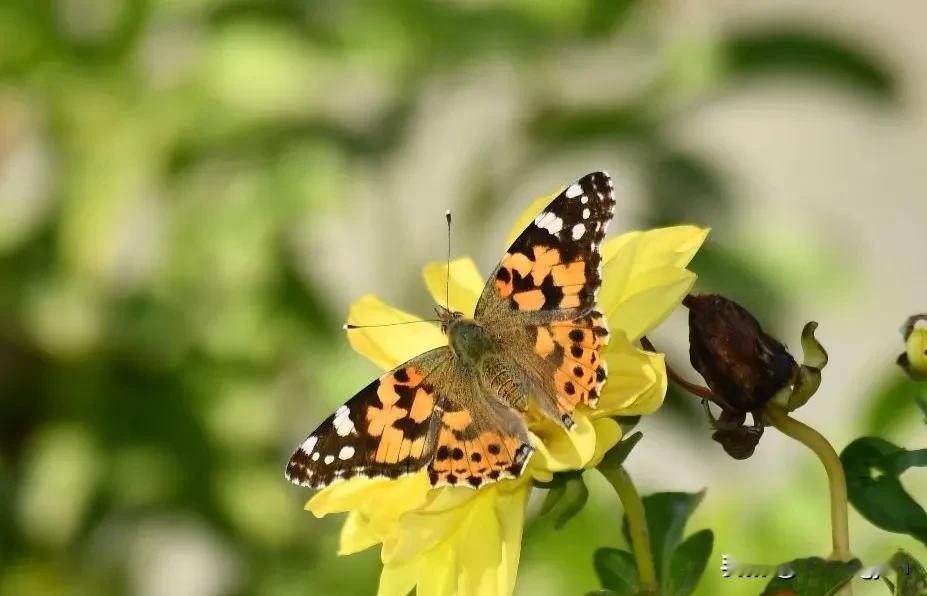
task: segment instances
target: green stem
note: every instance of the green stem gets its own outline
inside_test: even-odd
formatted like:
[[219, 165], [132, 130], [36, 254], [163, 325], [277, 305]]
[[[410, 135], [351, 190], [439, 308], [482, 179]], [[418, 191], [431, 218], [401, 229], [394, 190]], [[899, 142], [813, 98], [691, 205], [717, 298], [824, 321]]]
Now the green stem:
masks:
[[643, 503], [629, 475], [622, 466], [600, 466], [598, 469], [615, 490], [623, 506], [627, 518], [632, 550], [637, 566], [641, 591], [651, 594], [658, 594], [658, 587], [654, 565], [650, 547], [649, 535]]
[[[852, 560], [849, 543], [847, 492], [844, 469], [838, 455], [828, 441], [819, 433], [809, 426], [789, 416], [784, 409], [771, 405], [765, 409], [766, 417], [771, 424], [786, 435], [802, 443], [814, 452], [823, 464], [828, 478], [830, 493], [833, 553], [830, 558], [842, 561]], [[849, 582], [841, 593], [851, 594]]]

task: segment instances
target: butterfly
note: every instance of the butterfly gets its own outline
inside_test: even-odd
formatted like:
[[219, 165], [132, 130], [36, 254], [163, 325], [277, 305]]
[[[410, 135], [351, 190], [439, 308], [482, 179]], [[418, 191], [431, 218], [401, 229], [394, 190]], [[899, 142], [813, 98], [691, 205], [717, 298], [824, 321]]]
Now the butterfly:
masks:
[[542, 414], [569, 430], [574, 424], [571, 415], [578, 404], [594, 407], [608, 375], [601, 353], [609, 334], [604, 315], [596, 309], [596, 296], [601, 283], [601, 245], [615, 207], [613, 184], [607, 173], [590, 173], [560, 192], [513, 242], [484, 286], [472, 319], [439, 306], [435, 308], [449, 344], [426, 352], [382, 375], [337, 409], [300, 444], [288, 462], [285, 475], [292, 483], [319, 488], [350, 477], [396, 478], [426, 469], [432, 487], [451, 485], [478, 487], [501, 479], [519, 477], [532, 454], [526, 419], [530, 403]]

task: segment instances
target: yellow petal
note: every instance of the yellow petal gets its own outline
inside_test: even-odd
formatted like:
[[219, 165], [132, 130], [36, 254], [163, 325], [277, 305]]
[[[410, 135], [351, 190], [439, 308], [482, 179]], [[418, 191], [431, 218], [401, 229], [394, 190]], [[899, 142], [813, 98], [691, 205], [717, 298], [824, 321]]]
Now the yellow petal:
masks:
[[595, 452], [591, 459], [586, 465], [587, 469], [597, 466], [602, 460], [606, 452], [616, 445], [620, 441], [622, 434], [621, 426], [612, 418], [600, 418], [593, 421], [596, 435], [596, 439]]
[[608, 317], [612, 328], [623, 329], [631, 339], [636, 339], [661, 321], [681, 299], [694, 281], [694, 275], [684, 269], [706, 237], [708, 230], [692, 226], [678, 226], [642, 232], [630, 232], [607, 242], [603, 247], [603, 282], [599, 297], [599, 303]]
[[419, 510], [424, 513], [438, 513], [461, 506], [474, 497], [479, 492], [470, 488], [464, 487], [453, 487], [447, 486], [431, 490], [426, 501]]
[[652, 413], [660, 407], [668, 387], [663, 354], [643, 351], [630, 344], [621, 334], [613, 334], [604, 353], [607, 362], [609, 374], [593, 416], [597, 418], [619, 415], [640, 415]]
[[505, 595], [513, 594], [514, 590], [520, 556], [521, 544], [524, 525], [524, 514], [529, 493], [531, 489], [530, 483], [525, 482], [520, 484], [517, 490], [507, 493], [500, 490], [500, 495], [495, 507], [501, 530], [502, 548], [498, 571], [498, 585], [499, 593]]
[[421, 567], [421, 561], [414, 560], [403, 563], [384, 565], [380, 577], [378, 591], [378, 596], [405, 596], [411, 592], [415, 587]]
[[650, 331], [665, 319], [678, 305], [694, 284], [696, 277], [694, 273], [684, 269], [663, 268], [637, 277], [634, 283], [636, 291], [616, 303], [600, 303], [611, 329], [623, 331], [629, 339], [636, 340]]
[[435, 547], [453, 535], [470, 516], [470, 511], [481, 492], [495, 490], [492, 486], [479, 491], [470, 491], [475, 497], [464, 502], [459, 506], [437, 512], [428, 513], [419, 511], [411, 511], [403, 516], [397, 527], [395, 538], [384, 540], [381, 556], [384, 563], [398, 562], [411, 559]]
[[906, 340], [906, 351], [908, 359], [908, 365], [914, 371], [922, 375], [927, 374], [927, 328], [921, 327], [915, 327]]
[[339, 556], [349, 555], [366, 549], [382, 541], [370, 524], [368, 519], [358, 510], [354, 510], [349, 513], [341, 530], [339, 547], [338, 552]]
[[319, 518], [329, 514], [349, 511], [376, 502], [378, 510], [384, 514], [388, 513], [397, 517], [406, 511], [420, 506], [425, 500], [430, 486], [426, 475], [420, 473], [393, 480], [378, 478], [373, 479], [357, 478], [342, 482], [338, 482], [319, 491], [306, 503], [306, 508]]
[[456, 554], [451, 541], [441, 545], [421, 556], [420, 571], [416, 588], [416, 596], [453, 596], [457, 593], [456, 586], [457, 582], [456, 571]]
[[632, 242], [637, 244], [635, 259], [636, 267], [643, 271], [654, 268], [670, 266], [678, 268], [685, 268], [703, 243], [710, 230], [690, 225], [681, 225], [625, 234], [603, 244], [603, 260], [606, 264], [613, 259]]
[[[446, 339], [438, 326], [430, 323], [417, 323], [415, 324], [347, 330], [347, 337], [352, 347], [384, 370], [388, 370], [430, 349], [447, 344]], [[348, 323], [359, 325], [377, 325], [422, 320], [417, 317], [388, 305], [372, 295], [365, 295], [353, 304], [349, 310]]]
[[502, 541], [501, 530], [495, 510], [495, 503], [500, 495], [494, 485], [481, 490], [482, 495], [471, 502], [467, 517], [460, 526], [454, 541], [456, 546], [457, 590], [458, 594], [476, 594], [488, 596], [499, 594], [499, 566], [502, 559]]
[[632, 231], [604, 243], [603, 251], [602, 283], [598, 297], [598, 303], [604, 308], [617, 306], [624, 297], [626, 288], [631, 275], [635, 268], [637, 250], [644, 232]]
[[[478, 299], [483, 289], [485, 281], [481, 275], [472, 259], [466, 257], [450, 261], [450, 278], [448, 278], [447, 262], [431, 262], [424, 267], [423, 274], [426, 285], [436, 303], [452, 310], [462, 312], [466, 316], [472, 316]], [[448, 306], [446, 298], [449, 289], [450, 306]]]
[[388, 479], [378, 479], [357, 478], [346, 481], [335, 483], [320, 490], [306, 503], [305, 508], [319, 518], [329, 514], [349, 511], [357, 507], [378, 490], [381, 490], [387, 486]]
[[510, 245], [521, 233], [541, 212], [547, 205], [551, 203], [562, 190], [561, 189], [549, 195], [537, 198], [525, 209], [516, 221], [509, 233], [506, 246]]
[[538, 459], [535, 465], [553, 472], [582, 469], [594, 454], [596, 442], [595, 431], [591, 421], [585, 411], [578, 409], [572, 414], [574, 425], [569, 431], [560, 425], [550, 422], [532, 430], [543, 442], [534, 445], [536, 452], [532, 457]]

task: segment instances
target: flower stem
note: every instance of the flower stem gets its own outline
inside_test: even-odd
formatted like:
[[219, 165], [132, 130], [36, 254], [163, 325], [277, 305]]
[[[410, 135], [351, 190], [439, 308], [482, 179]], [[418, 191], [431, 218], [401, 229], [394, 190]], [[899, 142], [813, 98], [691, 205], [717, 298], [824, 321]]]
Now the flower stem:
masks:
[[814, 452], [823, 464], [829, 481], [830, 496], [833, 551], [831, 558], [842, 561], [850, 561], [852, 557], [849, 546], [847, 492], [845, 474], [839, 457], [828, 441], [819, 433], [809, 426], [789, 416], [786, 411], [776, 406], [768, 406], [764, 411], [770, 423], [786, 435], [802, 443]]
[[637, 566], [641, 591], [648, 594], [658, 594], [658, 587], [654, 565], [650, 547], [649, 535], [643, 503], [629, 475], [623, 466], [599, 466], [598, 469], [615, 490], [623, 506], [627, 518], [632, 550]]

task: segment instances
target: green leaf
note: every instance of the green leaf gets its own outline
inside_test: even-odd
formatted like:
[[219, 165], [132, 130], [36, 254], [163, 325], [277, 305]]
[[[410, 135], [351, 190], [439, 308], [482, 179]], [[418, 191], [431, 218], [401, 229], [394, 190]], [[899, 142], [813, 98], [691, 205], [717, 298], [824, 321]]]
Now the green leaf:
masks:
[[713, 548], [713, 534], [711, 530], [706, 529], [695, 533], [684, 540], [674, 552], [671, 559], [669, 569], [668, 586], [664, 593], [670, 596], [689, 596], [694, 590], [706, 567]]
[[616, 416], [612, 418], [617, 421], [622, 431], [622, 435], [626, 435], [632, 431], [640, 421], [641, 416]]
[[553, 485], [549, 488], [544, 501], [539, 512], [539, 515], [544, 516], [551, 512], [562, 498], [566, 492], [565, 483], [558, 483]]
[[927, 423], [927, 398], [922, 395], [916, 395], [915, 400], [918, 406], [924, 414], [924, 422]]
[[[689, 518], [704, 496], [704, 491], [697, 493], [667, 492], [657, 493], [643, 497], [652, 554], [656, 573], [659, 580], [668, 575], [667, 567], [669, 567], [673, 552], [682, 539], [685, 526]], [[623, 533], [629, 545], [631, 543], [626, 515], [623, 524]]]
[[898, 551], [888, 563], [895, 573], [896, 577], [893, 594], [895, 596], [927, 596], [927, 572], [921, 564], [909, 554], [903, 551]]
[[561, 529], [565, 524], [582, 510], [588, 500], [589, 492], [580, 474], [574, 478], [570, 478], [566, 484], [566, 491], [560, 503], [554, 524], [555, 529]]
[[912, 466], [927, 466], [927, 451], [908, 451], [877, 437], [862, 437], [849, 444], [840, 455], [846, 474], [849, 499], [856, 510], [870, 522], [886, 531], [909, 534], [927, 545], [927, 512], [906, 492], [899, 479], [904, 470]]
[[596, 550], [594, 554], [594, 568], [602, 586], [622, 596], [626, 595], [631, 596], [637, 592], [639, 582], [635, 560], [631, 553], [620, 549], [603, 547]]
[[588, 499], [589, 494], [580, 472], [567, 472], [555, 474], [550, 483], [536, 483], [539, 487], [550, 489], [541, 508], [539, 515], [553, 517], [555, 529], [560, 529], [571, 519], [582, 510]]
[[875, 399], [870, 399], [868, 409], [865, 415], [866, 423], [866, 433], [872, 435], [884, 435], [900, 427], [909, 421], [911, 417], [911, 402], [923, 399], [925, 385], [914, 380], [893, 370], [891, 375], [877, 391]]
[[776, 577], [767, 585], [763, 595], [774, 596], [785, 594], [792, 596], [828, 596], [833, 594], [851, 579], [862, 566], [859, 560], [855, 559], [849, 562], [831, 561], [816, 557], [801, 559], [795, 559], [779, 567], [789, 567], [793, 573], [790, 578]]
[[605, 465], [613, 467], [619, 467], [622, 465], [633, 448], [639, 442], [643, 435], [639, 430], [618, 443], [609, 450], [605, 455], [600, 465]]
[[895, 100], [897, 96], [897, 83], [889, 68], [878, 58], [868, 52], [848, 42], [825, 36], [818, 32], [808, 32], [791, 29], [781, 29], [744, 33], [730, 37], [723, 43], [722, 50], [729, 78], [741, 78], [772, 74], [798, 74], [814, 77], [814, 81], [829, 80], [841, 84], [851, 90], [862, 92], [883, 100]]

